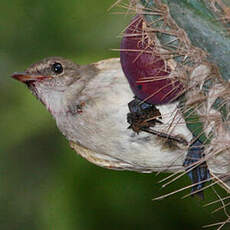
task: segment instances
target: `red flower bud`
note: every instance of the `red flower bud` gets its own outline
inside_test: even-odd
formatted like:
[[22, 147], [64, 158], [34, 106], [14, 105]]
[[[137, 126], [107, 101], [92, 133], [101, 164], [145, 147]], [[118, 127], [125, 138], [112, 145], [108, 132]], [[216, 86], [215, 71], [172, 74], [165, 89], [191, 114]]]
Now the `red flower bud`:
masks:
[[160, 55], [159, 51], [156, 52], [155, 44], [149, 38], [147, 33], [143, 32], [143, 28], [147, 26], [146, 25], [142, 17], [138, 15], [134, 17], [125, 32], [121, 42], [121, 48], [120, 57], [122, 68], [124, 73], [127, 78], [131, 88], [135, 96], [142, 100], [155, 105], [168, 103], [173, 101], [177, 98], [182, 94], [184, 88], [182, 83], [177, 79], [170, 76], [171, 68], [168, 66], [167, 61], [162, 59]]

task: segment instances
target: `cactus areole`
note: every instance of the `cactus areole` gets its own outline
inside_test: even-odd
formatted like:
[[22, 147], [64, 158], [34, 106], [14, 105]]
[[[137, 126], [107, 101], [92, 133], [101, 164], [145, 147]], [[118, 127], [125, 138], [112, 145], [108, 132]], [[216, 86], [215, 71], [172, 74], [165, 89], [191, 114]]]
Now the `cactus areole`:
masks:
[[156, 50], [157, 45], [149, 38], [148, 33], [148, 27], [145, 22], [141, 15], [136, 15], [132, 20], [125, 32], [121, 42], [121, 48], [120, 57], [122, 68], [124, 73], [127, 78], [134, 95], [140, 99], [149, 103], [155, 105], [163, 104], [171, 102], [178, 98], [182, 94], [183, 90], [183, 85], [177, 78], [170, 75], [172, 67], [171, 67], [169, 62], [161, 58]]

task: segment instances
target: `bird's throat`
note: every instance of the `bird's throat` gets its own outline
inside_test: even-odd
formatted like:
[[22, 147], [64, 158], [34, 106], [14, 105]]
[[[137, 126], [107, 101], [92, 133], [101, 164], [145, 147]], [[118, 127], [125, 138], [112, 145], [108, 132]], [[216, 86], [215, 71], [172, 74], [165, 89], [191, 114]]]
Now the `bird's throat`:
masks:
[[45, 105], [48, 110], [55, 118], [61, 114], [65, 114], [68, 112], [68, 108], [69, 106], [65, 100], [64, 97], [64, 93], [63, 91], [59, 91], [53, 90], [49, 88], [44, 87], [41, 85], [37, 84], [35, 85], [30, 85], [29, 87], [33, 94]]

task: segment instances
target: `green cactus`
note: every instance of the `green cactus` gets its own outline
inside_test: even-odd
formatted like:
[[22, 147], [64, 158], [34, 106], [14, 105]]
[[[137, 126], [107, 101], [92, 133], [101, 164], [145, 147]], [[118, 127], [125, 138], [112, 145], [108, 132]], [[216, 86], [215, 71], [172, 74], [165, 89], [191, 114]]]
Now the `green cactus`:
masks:
[[[185, 121], [188, 128], [191, 132], [204, 146], [208, 161], [208, 165], [211, 170], [211, 174], [228, 193], [230, 192], [229, 181], [226, 177], [219, 178], [218, 175], [230, 175], [230, 79], [230, 0], [135, 0], [135, 9], [139, 15], [143, 15], [147, 25], [144, 32], [154, 45], [154, 49], [153, 54], [159, 56], [169, 65], [174, 78], [175, 76], [184, 84], [185, 88], [183, 95], [178, 98], [179, 102], [179, 109], [183, 115]], [[219, 170], [212, 170], [214, 165]]]

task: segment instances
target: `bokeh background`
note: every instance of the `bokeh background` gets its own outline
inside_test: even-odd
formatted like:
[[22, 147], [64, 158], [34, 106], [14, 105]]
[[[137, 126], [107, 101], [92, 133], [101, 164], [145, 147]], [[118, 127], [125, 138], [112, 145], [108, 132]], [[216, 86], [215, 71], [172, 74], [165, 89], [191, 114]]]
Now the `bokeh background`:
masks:
[[24, 85], [10, 78], [11, 74], [16, 71], [22, 71], [31, 64], [47, 56], [62, 56], [73, 60], [80, 64], [86, 64], [106, 58], [119, 56], [118, 52], [111, 51], [112, 48], [118, 49], [120, 40], [118, 36], [128, 23], [130, 16], [120, 14], [121, 9], [106, 11], [114, 2], [114, 0], [65, 0], [48, 1], [44, 0], [1, 0], [0, 27], [0, 229], [9, 230], [55, 230], [140, 229], [157, 229], [164, 230], [183, 229], [190, 230], [201, 229], [202, 225], [219, 221], [225, 218], [222, 212], [212, 215], [210, 208], [201, 208], [204, 204], [216, 198], [215, 194], [211, 189], [205, 193], [206, 197], [205, 201], [200, 201], [194, 198], [180, 199], [183, 195], [189, 192], [179, 193], [161, 201], [152, 201], [153, 198], [189, 184], [188, 178], [184, 177], [167, 188], [161, 189], [158, 181], [168, 175], [162, 174], [140, 174], [132, 172], [122, 172], [112, 171], [95, 166], [83, 159], [71, 150], [67, 142], [56, 127], [55, 122], [42, 104], [34, 98]]

